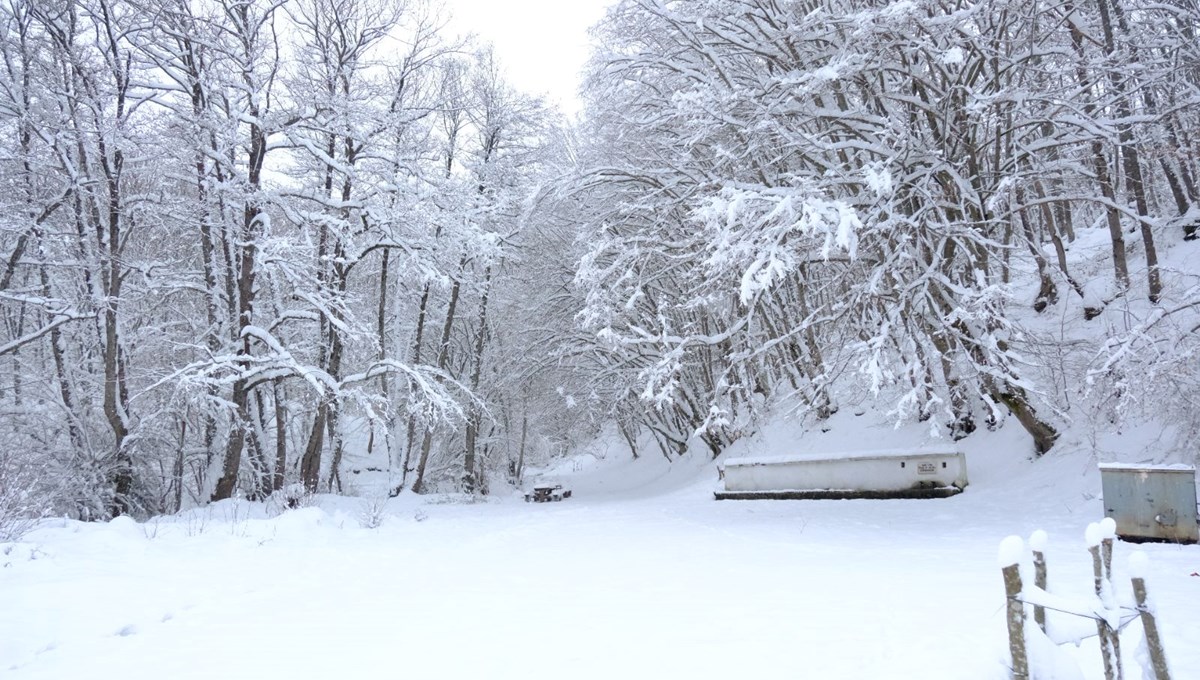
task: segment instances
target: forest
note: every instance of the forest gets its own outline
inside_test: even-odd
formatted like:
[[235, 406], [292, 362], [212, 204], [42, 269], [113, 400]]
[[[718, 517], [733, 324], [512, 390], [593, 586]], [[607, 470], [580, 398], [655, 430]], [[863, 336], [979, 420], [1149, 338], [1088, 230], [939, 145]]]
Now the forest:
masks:
[[353, 455], [388, 473], [392, 495], [446, 491], [485, 495], [520, 483], [525, 465], [558, 457], [607, 428], [636, 456], [679, 458], [693, 448], [713, 458], [774, 413], [818, 423], [843, 408], [874, 411], [954, 441], [983, 428], [1020, 427], [1033, 457], [1051, 452], [1071, 423], [1155, 422], [1180, 447], [1200, 430], [1193, 399], [1200, 385], [1200, 281], [1188, 263], [1200, 223], [1200, 8], [1191, 0], [621, 0], [596, 27], [577, 118], [511, 86], [491, 49], [448, 30], [446, 10], [431, 0], [4, 0], [0, 19], [0, 516], [47, 512], [82, 519], [161, 515], [232, 497], [262, 499], [287, 489], [354, 494], [343, 460]]

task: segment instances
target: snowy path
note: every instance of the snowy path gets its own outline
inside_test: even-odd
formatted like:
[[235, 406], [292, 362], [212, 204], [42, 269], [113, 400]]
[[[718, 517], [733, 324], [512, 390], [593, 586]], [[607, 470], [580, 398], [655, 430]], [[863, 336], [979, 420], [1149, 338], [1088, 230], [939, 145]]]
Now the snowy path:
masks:
[[[311, 507], [272, 519], [238, 519], [228, 506], [152, 528], [125, 521], [41, 530], [29, 539], [45, 552], [33, 560], [18, 546], [0, 573], [0, 675], [18, 680], [88, 677], [116, 679], [400, 677], [511, 678], [544, 670], [558, 677], [601, 678], [1001, 678], [1004, 634], [996, 544], [1006, 533], [1029, 533], [1033, 517], [982, 490], [939, 501], [713, 502], [697, 485], [659, 496], [614, 500], [584, 488], [572, 500], [557, 504], [428, 505], [417, 508], [411, 498], [395, 501], [382, 528], [360, 529], [350, 499], [330, 499], [329, 512]], [[1200, 565], [1200, 547], [1151, 546], [1152, 576], [1178, 677], [1200, 677], [1200, 578], [1187, 576]], [[1079, 538], [1088, 518], [1067, 511], [1050, 523], [1052, 575], [1072, 594], [1088, 587], [1090, 568]], [[1098, 664], [1087, 642], [1076, 654], [1090, 674]], [[1129, 678], [1139, 677], [1131, 654]]]

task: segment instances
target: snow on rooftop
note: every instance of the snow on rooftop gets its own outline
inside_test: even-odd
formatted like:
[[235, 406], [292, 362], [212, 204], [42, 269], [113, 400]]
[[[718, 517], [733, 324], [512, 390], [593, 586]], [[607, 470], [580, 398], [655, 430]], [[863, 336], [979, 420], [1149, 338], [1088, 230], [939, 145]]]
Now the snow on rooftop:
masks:
[[1145, 464], [1131, 463], [1111, 462], [1109, 463], [1099, 463], [1099, 469], [1103, 471], [1107, 470], [1116, 471], [1144, 471], [1167, 472], [1194, 472], [1196, 467], [1184, 464]]
[[765, 465], [791, 463], [825, 461], [855, 460], [889, 458], [905, 459], [909, 458], [947, 456], [961, 456], [961, 452], [949, 447], [919, 447], [855, 451], [831, 452], [816, 452], [778, 456], [761, 456], [730, 459], [723, 465], [732, 466]]

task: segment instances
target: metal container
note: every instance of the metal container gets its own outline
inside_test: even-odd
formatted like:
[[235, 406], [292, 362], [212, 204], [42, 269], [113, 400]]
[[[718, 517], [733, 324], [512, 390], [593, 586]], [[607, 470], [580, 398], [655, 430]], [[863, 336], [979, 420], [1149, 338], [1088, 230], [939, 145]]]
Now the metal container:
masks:
[[1195, 468], [1182, 465], [1137, 465], [1109, 463], [1100, 465], [1104, 508], [1106, 516], [1115, 519], [1118, 537], [1134, 542], [1151, 541], [1198, 543], [1197, 500], [1195, 481]]

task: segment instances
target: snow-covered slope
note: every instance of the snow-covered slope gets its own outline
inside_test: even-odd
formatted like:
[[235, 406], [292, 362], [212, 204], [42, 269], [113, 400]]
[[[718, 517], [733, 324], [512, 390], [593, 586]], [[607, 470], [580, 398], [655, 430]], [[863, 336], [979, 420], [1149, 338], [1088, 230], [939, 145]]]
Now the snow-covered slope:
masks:
[[[959, 497], [921, 501], [713, 501], [717, 462], [692, 453], [670, 465], [660, 456], [632, 460], [614, 448], [593, 450], [544, 474], [574, 488], [571, 500], [527, 505], [516, 494], [477, 504], [450, 497], [402, 497], [385, 502], [379, 528], [365, 529], [373, 514], [370, 499], [319, 497], [315, 506], [284, 512], [259, 504], [227, 502], [143, 525], [124, 518], [103, 525], [54, 520], [0, 553], [0, 675], [20, 680], [78, 677], [137, 679], [386, 677], [511, 678], [550, 673], [576, 678], [647, 677], [758, 677], [1004, 679], [1004, 597], [995, 548], [1004, 536], [1048, 529], [1051, 589], [1068, 596], [1088, 597], [1092, 585], [1083, 529], [1101, 515], [1094, 461], [1081, 449], [1030, 462], [1018, 453], [1020, 434], [1007, 427], [965, 441], [972, 485]], [[1148, 579], [1177, 678], [1200, 677], [1199, 546], [1149, 545]], [[845, 412], [828, 431], [800, 435], [793, 426], [775, 425], [737, 444], [727, 456], [919, 444], [919, 428], [896, 430]], [[1064, 648], [1065, 677], [1102, 678], [1095, 640]], [[1138, 679], [1138, 625], [1125, 633], [1126, 679]], [[1069, 638], [1095, 628], [1055, 616], [1051, 632]], [[1116, 562], [1120, 578], [1133, 548], [1120, 544]]]

